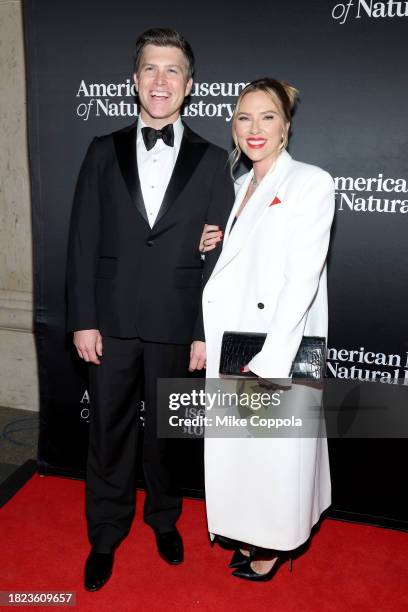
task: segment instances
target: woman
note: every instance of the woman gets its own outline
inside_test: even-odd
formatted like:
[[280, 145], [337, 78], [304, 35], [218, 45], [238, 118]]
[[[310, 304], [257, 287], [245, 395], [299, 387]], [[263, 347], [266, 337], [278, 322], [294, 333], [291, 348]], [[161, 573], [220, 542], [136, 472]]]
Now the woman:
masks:
[[[218, 378], [223, 331], [266, 332], [267, 336], [262, 350], [242, 368], [264, 379], [288, 377], [303, 335], [327, 337], [328, 316], [327, 310], [326, 259], [334, 210], [334, 186], [330, 175], [318, 167], [293, 160], [286, 148], [297, 91], [288, 84], [264, 77], [250, 83], [239, 96], [233, 118], [234, 164], [242, 152], [252, 163], [252, 169], [237, 181], [236, 199], [226, 227], [222, 252], [203, 293], [203, 307], [207, 349], [207, 378]], [[331, 502], [331, 494], [327, 440], [319, 437], [246, 439], [242, 438], [218, 439], [207, 437], [205, 443], [206, 500], [209, 532], [219, 537], [241, 543], [230, 566], [238, 568], [232, 574], [243, 579], [262, 581], [272, 578], [289, 553], [307, 540], [313, 526]], [[221, 237], [210, 225], [203, 234], [202, 251], [210, 250]]]

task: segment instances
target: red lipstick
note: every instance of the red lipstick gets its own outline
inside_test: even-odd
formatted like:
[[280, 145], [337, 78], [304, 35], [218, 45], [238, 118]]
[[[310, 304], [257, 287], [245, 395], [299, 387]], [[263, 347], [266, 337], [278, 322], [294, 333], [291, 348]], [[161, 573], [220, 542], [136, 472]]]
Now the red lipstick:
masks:
[[250, 138], [248, 139], [247, 140], [247, 144], [249, 148], [254, 149], [260, 149], [266, 144], [266, 140], [263, 138]]

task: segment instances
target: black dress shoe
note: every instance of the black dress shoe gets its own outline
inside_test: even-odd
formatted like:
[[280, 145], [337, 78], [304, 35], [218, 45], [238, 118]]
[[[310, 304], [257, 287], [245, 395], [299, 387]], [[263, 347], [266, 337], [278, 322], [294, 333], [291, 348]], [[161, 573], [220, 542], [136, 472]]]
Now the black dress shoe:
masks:
[[172, 531], [164, 533], [155, 533], [156, 537], [157, 548], [160, 555], [166, 562], [173, 565], [180, 564], [184, 558], [183, 541], [177, 529], [172, 530]]
[[109, 579], [112, 573], [114, 557], [114, 553], [98, 553], [91, 550], [86, 562], [85, 567], [84, 585], [86, 590], [91, 591], [96, 591], [103, 587], [104, 585]]

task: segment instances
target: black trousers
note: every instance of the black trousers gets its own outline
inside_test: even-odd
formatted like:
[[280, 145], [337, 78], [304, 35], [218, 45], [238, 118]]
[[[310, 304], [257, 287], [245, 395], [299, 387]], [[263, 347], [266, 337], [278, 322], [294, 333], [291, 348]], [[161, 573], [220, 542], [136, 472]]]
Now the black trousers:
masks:
[[86, 513], [90, 543], [97, 552], [111, 552], [129, 532], [135, 510], [135, 481], [137, 446], [141, 424], [139, 409], [141, 398], [145, 401], [144, 421], [143, 466], [146, 488], [146, 500], [144, 510], [144, 519], [157, 533], [163, 533], [172, 530], [181, 513], [182, 499], [176, 480], [176, 468], [172, 454], [172, 447], [177, 440], [159, 439], [156, 434], [157, 420], [157, 378], [183, 378], [188, 375], [188, 369], [190, 346], [150, 343], [137, 338], [124, 338], [103, 337], [103, 354], [100, 365], [89, 364], [89, 373], [91, 416], [86, 483]]

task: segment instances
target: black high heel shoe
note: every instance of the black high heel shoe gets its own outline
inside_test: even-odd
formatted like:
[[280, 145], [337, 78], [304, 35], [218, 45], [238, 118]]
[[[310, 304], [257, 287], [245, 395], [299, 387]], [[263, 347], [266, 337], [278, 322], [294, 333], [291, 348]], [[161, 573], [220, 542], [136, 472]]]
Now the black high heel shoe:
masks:
[[255, 556], [255, 546], [251, 546], [248, 551], [249, 555], [244, 555], [241, 551], [241, 547], [236, 549], [236, 550], [232, 556], [232, 558], [228, 567], [232, 569], [246, 565], [249, 561], [253, 561]]
[[242, 553], [240, 548], [236, 549], [233, 555], [230, 563], [228, 567], [231, 568], [237, 568], [246, 565], [250, 561], [254, 560], [254, 550], [251, 546], [248, 556]]
[[236, 550], [239, 543], [236, 541], [226, 537], [217, 534], [214, 538], [211, 543], [211, 546], [213, 546], [217, 543], [222, 548], [228, 550]]
[[283, 554], [278, 556], [275, 562], [269, 571], [263, 574], [260, 574], [254, 571], [251, 566], [251, 561], [255, 560], [247, 559], [247, 563], [234, 571], [232, 575], [239, 578], [251, 581], [263, 582], [271, 580], [277, 572], [282, 564], [289, 558], [289, 569], [292, 573], [292, 558], [288, 555]]

